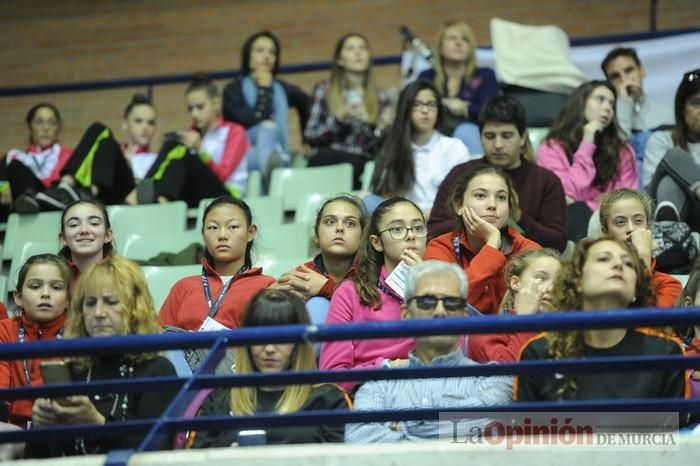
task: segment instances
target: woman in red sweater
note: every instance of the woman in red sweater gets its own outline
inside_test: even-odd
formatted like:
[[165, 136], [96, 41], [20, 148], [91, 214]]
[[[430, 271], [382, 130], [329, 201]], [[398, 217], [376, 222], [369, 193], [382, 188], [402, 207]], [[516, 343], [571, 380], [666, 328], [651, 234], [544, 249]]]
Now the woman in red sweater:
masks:
[[369, 218], [361, 199], [349, 194], [341, 194], [327, 199], [322, 204], [317, 214], [314, 229], [314, 242], [320, 251], [312, 260], [285, 274], [279, 279], [277, 287], [291, 292], [306, 300], [306, 304], [312, 323], [324, 323], [333, 293], [341, 282], [354, 276], [356, 255], [360, 246], [363, 230]]
[[[19, 271], [17, 289], [14, 293], [15, 302], [22, 312], [19, 317], [0, 321], [0, 344], [50, 340], [62, 337], [63, 326], [70, 296], [71, 273], [66, 263], [58, 256], [51, 254], [41, 254], [30, 257]], [[0, 389], [44, 384], [39, 369], [40, 359], [27, 360], [0, 360]], [[33, 400], [16, 400], [9, 403], [9, 422], [24, 428], [32, 416]]]
[[496, 313], [499, 305], [506, 291], [506, 286], [503, 276], [503, 270], [508, 259], [522, 250], [541, 247], [538, 244], [526, 238], [508, 224], [509, 218], [519, 210], [518, 198], [510, 179], [502, 170], [492, 166], [485, 166], [464, 174], [456, 181], [448, 203], [455, 212], [460, 230], [441, 235], [430, 241], [427, 247], [424, 259], [435, 259], [455, 263], [463, 267], [468, 277], [469, 283], [468, 302], [482, 313], [489, 314]]
[[252, 257], [251, 252], [257, 228], [252, 222], [252, 212], [244, 201], [227, 196], [213, 200], [206, 208], [203, 217], [202, 234], [206, 249], [202, 261], [202, 275], [184, 277], [173, 286], [160, 311], [161, 325], [194, 331], [207, 331], [238, 327], [242, 313], [250, 300], [257, 292], [275, 283], [274, 278], [262, 274], [262, 268], [252, 266]]
[[655, 270], [656, 262], [652, 255], [653, 249], [653, 238], [651, 230], [652, 213], [654, 212], [654, 201], [644, 193], [633, 189], [621, 188], [605, 195], [602, 199], [599, 213], [601, 229], [605, 236], [630, 242], [637, 250], [640, 257], [652, 275], [655, 297], [655, 305], [661, 307], [673, 307], [682, 290], [681, 282], [670, 275]]
[[[504, 276], [507, 286], [507, 290], [499, 308], [499, 313], [510, 315], [525, 315], [549, 311], [551, 307], [551, 300], [552, 284], [557, 273], [561, 266], [561, 259], [558, 252], [549, 248], [525, 250], [509, 260], [504, 270]], [[478, 362], [485, 363], [490, 361], [505, 362], [513, 362], [518, 360], [521, 348], [529, 339], [535, 336], [537, 332], [521, 332], [517, 333], [487, 334], [470, 335], [468, 339], [468, 353], [470, 358]]]

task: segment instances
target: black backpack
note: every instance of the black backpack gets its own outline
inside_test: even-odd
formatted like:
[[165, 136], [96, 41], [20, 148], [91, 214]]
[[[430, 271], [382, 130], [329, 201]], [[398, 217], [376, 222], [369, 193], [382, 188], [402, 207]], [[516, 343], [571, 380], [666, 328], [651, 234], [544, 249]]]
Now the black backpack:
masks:
[[654, 223], [652, 230], [655, 247], [656, 270], [667, 273], [674, 274], [688, 274], [698, 254], [698, 248], [689, 226], [685, 222], [663, 221], [659, 221]]

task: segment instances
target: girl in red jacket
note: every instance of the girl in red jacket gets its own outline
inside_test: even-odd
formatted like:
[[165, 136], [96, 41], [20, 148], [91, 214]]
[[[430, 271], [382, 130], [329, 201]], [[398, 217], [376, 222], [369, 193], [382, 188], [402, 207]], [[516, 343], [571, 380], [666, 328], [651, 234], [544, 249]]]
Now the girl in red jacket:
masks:
[[468, 302], [482, 313], [489, 314], [496, 313], [499, 305], [506, 291], [506, 286], [503, 276], [503, 270], [508, 259], [522, 250], [541, 247], [536, 243], [527, 239], [507, 223], [512, 215], [519, 209], [517, 194], [508, 175], [498, 168], [490, 166], [483, 166], [460, 177], [455, 183], [449, 202], [458, 220], [459, 230], [438, 236], [428, 243], [424, 259], [435, 259], [455, 263], [463, 267], [468, 277], [469, 283]]
[[241, 200], [226, 196], [213, 200], [206, 208], [203, 217], [202, 234], [206, 249], [202, 261], [202, 275], [184, 277], [173, 286], [160, 311], [160, 320], [163, 325], [194, 331], [198, 330], [207, 331], [238, 327], [242, 313], [250, 300], [257, 292], [275, 283], [274, 278], [262, 274], [262, 268], [252, 266], [252, 257], [251, 253], [257, 228], [252, 222], [252, 213], [247, 204]]
[[341, 282], [354, 276], [356, 255], [360, 246], [363, 231], [368, 219], [368, 215], [361, 199], [349, 194], [341, 194], [324, 200], [317, 214], [314, 229], [314, 242], [320, 251], [312, 260], [285, 274], [279, 279], [277, 287], [291, 292], [306, 300], [306, 304], [312, 323], [324, 323], [333, 293]]
[[233, 196], [239, 197], [246, 193], [248, 173], [247, 164], [247, 154], [251, 147], [245, 130], [240, 124], [224, 121], [220, 115], [221, 111], [221, 100], [218, 88], [212, 81], [203, 76], [197, 76], [190, 84], [186, 90], [185, 95], [188, 111], [192, 119], [192, 128], [176, 131], [178, 141], [197, 154], [209, 167], [226, 187]]
[[[558, 252], [549, 248], [529, 249], [518, 254], [509, 260], [504, 270], [504, 276], [507, 286], [507, 290], [499, 308], [499, 313], [510, 315], [514, 314], [523, 315], [549, 311], [551, 307], [551, 300], [552, 284], [557, 273], [561, 266], [561, 260]], [[489, 334], [470, 335], [468, 339], [469, 357], [476, 361], [484, 363], [491, 361], [506, 362], [512, 362], [517, 361], [521, 348], [529, 339], [535, 336], [537, 332], [521, 332], [517, 333]]]
[[[19, 317], [0, 321], [0, 344], [50, 340], [62, 337], [64, 320], [69, 302], [71, 274], [67, 264], [58, 256], [51, 254], [41, 254], [30, 257], [19, 271], [17, 288], [14, 294], [15, 302], [22, 312]], [[40, 359], [25, 360], [0, 360], [0, 389], [44, 384], [39, 369]], [[33, 400], [17, 400], [9, 403], [9, 422], [24, 428], [32, 416]]]
[[655, 211], [654, 202], [649, 196], [642, 192], [626, 188], [621, 188], [605, 195], [602, 199], [599, 213], [601, 229], [605, 236], [631, 242], [635, 246], [640, 257], [652, 275], [655, 295], [655, 305], [661, 307], [673, 307], [682, 290], [681, 282], [670, 275], [655, 270], [656, 262], [652, 255], [653, 249], [653, 238], [651, 230], [652, 213]]
[[5, 157], [7, 180], [9, 184], [3, 185], [2, 190], [10, 189], [14, 210], [20, 213], [31, 213], [41, 210], [40, 201], [44, 201], [43, 192], [54, 184], [58, 184], [61, 178], [61, 171], [71, 155], [71, 149], [61, 145], [58, 141], [61, 124], [61, 117], [59, 111], [52, 103], [39, 103], [31, 108], [27, 114], [26, 121], [29, 131], [29, 145], [26, 151], [15, 149], [10, 150]]

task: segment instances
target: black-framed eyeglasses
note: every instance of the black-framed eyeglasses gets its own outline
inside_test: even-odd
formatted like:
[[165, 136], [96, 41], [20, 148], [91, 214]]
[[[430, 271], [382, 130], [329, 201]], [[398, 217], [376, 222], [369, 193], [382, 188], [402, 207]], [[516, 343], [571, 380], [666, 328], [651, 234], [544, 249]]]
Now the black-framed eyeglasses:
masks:
[[428, 110], [434, 111], [437, 110], [438, 106], [438, 102], [436, 101], [422, 101], [417, 100], [413, 101], [412, 106], [413, 110], [423, 110], [421, 109], [425, 108]]
[[415, 225], [412, 227], [400, 226], [396, 226], [388, 228], [384, 230], [379, 231], [379, 235], [385, 232], [389, 232], [390, 237], [395, 240], [402, 240], [406, 238], [409, 231], [412, 231], [414, 236], [418, 238], [422, 238], [427, 236], [428, 232], [427, 227], [424, 223], [419, 225]]
[[439, 297], [432, 295], [421, 295], [412, 297], [408, 300], [408, 304], [414, 302], [417, 308], [422, 311], [433, 311], [437, 306], [439, 302], [442, 302], [443, 308], [448, 312], [461, 312], [465, 310], [467, 306], [467, 302], [466, 299], [459, 297]]

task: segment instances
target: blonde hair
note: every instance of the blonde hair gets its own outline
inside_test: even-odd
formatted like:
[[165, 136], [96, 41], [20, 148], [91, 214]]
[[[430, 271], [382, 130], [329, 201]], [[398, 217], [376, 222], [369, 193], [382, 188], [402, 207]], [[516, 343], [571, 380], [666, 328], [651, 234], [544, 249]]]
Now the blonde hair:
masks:
[[651, 227], [652, 220], [655, 207], [654, 200], [645, 193], [627, 188], [620, 188], [605, 194], [601, 200], [599, 212], [600, 226], [603, 233], [607, 234], [608, 230], [608, 223], [610, 219], [610, 211], [615, 203], [624, 199], [632, 199], [636, 200], [640, 203], [645, 214], [647, 228]]
[[515, 276], [520, 277], [531, 264], [535, 260], [542, 257], [550, 257], [561, 262], [561, 255], [556, 250], [549, 248], [542, 248], [538, 249], [531, 249], [523, 251], [517, 254], [508, 261], [504, 269], [503, 273], [507, 288], [499, 307], [498, 313], [506, 313], [514, 306], [515, 294], [512, 290], [510, 284], [511, 278]]
[[477, 41], [476, 36], [472, 28], [465, 22], [460, 20], [446, 22], [440, 29], [436, 36], [433, 58], [433, 63], [435, 74], [434, 83], [441, 92], [445, 89], [446, 79], [442, 54], [442, 49], [444, 37], [449, 28], [456, 28], [470, 45], [470, 54], [464, 66], [464, 80], [468, 80], [472, 77], [477, 65], [476, 59], [477, 45]]
[[[143, 272], [137, 264], [125, 258], [114, 256], [105, 259], [92, 265], [82, 272], [74, 291], [65, 326], [65, 338], [81, 338], [89, 336], [86, 329], [83, 311], [83, 303], [86, 296], [102, 289], [108, 285], [112, 285], [112, 290], [117, 296], [121, 306], [124, 325], [127, 334], [141, 335], [159, 333], [161, 327], [159, 322], [158, 315]], [[97, 358], [91, 356], [70, 359], [74, 365], [82, 369], [91, 368]], [[149, 353], [127, 354], [124, 357], [132, 363], [136, 363], [152, 359], [159, 353]]]
[[[345, 70], [338, 62], [343, 47], [346, 41], [353, 37], [357, 37], [363, 40], [369, 50], [369, 42], [363, 35], [356, 33], [349, 33], [340, 38], [336, 44], [332, 61], [330, 84], [327, 103], [329, 111], [337, 118], [340, 119], [345, 105], [345, 99], [343, 91], [347, 84], [345, 78]], [[367, 110], [368, 118], [368, 123], [375, 124], [379, 113], [379, 100], [376, 88], [371, 73], [371, 54], [370, 57], [370, 62], [365, 73], [364, 86], [364, 104]]]
[[[265, 289], [258, 293], [250, 302], [241, 320], [241, 327], [252, 327], [257, 326], [299, 324], [309, 325], [310, 321], [303, 301], [286, 291], [271, 289]], [[276, 411], [281, 414], [292, 413], [301, 409], [307, 401], [312, 389], [312, 385], [286, 385], [276, 407]], [[256, 412], [257, 400], [257, 387], [233, 387], [231, 391], [231, 398], [230, 409], [234, 415], [251, 415]], [[310, 371], [316, 369], [316, 362], [315, 353], [312, 345], [305, 342], [295, 344], [294, 348], [290, 357], [289, 371]], [[236, 348], [235, 374], [247, 374], [258, 372], [250, 353], [250, 347], [243, 346]]]

